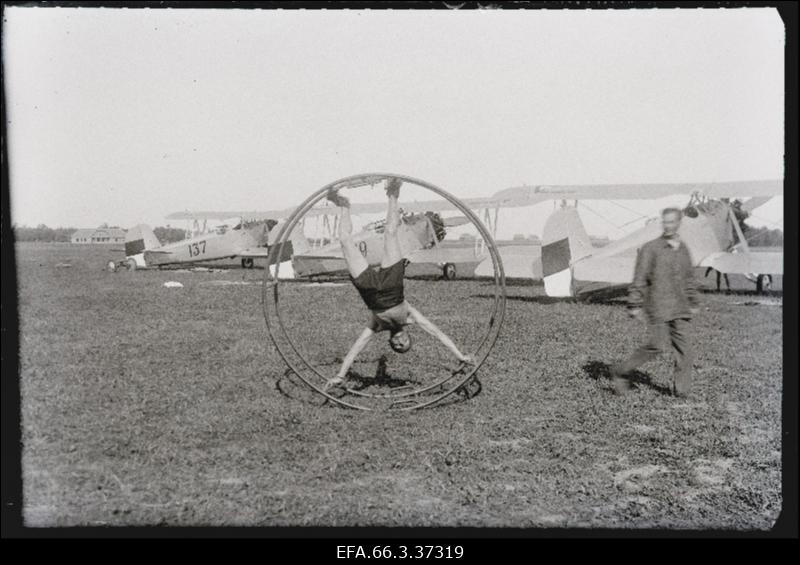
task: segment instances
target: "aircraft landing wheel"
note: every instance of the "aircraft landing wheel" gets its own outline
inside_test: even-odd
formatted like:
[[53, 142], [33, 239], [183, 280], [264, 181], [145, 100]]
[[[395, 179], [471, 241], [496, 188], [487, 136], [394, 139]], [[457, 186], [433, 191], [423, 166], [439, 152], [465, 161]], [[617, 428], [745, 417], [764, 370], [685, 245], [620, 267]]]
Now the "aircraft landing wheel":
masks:
[[137, 265], [135, 259], [130, 259], [126, 261], [126, 266], [129, 271], [134, 271], [137, 269]]
[[254, 262], [253, 258], [243, 258], [241, 261], [242, 267], [246, 269], [252, 269], [254, 266]]
[[446, 263], [443, 267], [443, 275], [444, 279], [448, 280], [452, 280], [456, 278], [457, 274], [457, 270], [455, 265], [451, 263]]
[[762, 294], [766, 291], [770, 290], [771, 288], [772, 277], [769, 275], [759, 274], [756, 281], [757, 291], [758, 294]]
[[106, 268], [107, 270], [108, 271], [113, 273], [117, 271], [117, 264], [112, 260], [108, 261]]

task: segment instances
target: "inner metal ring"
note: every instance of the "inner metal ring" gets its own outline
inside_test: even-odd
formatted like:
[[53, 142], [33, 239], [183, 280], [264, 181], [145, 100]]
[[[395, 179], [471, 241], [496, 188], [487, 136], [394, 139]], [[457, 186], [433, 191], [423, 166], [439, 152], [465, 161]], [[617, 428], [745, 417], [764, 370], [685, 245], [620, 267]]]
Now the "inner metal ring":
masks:
[[[411, 410], [432, 405], [448, 397], [470, 381], [485, 361], [497, 339], [504, 319], [506, 302], [505, 278], [501, 259], [492, 236], [474, 212], [455, 197], [442, 189], [424, 181], [403, 175], [383, 173], [368, 173], [343, 178], [327, 185], [315, 192], [299, 205], [279, 231], [276, 241], [271, 247], [262, 289], [262, 303], [266, 324], [271, 338], [277, 350], [289, 367], [307, 386], [336, 404], [362, 410], [373, 410], [377, 408], [330, 394], [311, 380], [318, 377], [324, 385], [328, 378], [306, 359], [289, 335], [279, 308], [279, 258], [284, 256], [284, 248], [292, 231], [305, 214], [326, 196], [331, 189], [350, 188], [375, 184], [383, 180], [394, 178], [428, 189], [445, 199], [469, 219], [476, 228], [485, 242], [493, 263], [494, 275], [494, 300], [488, 326], [475, 352], [475, 364], [464, 371], [459, 370], [419, 389], [407, 390], [393, 394], [375, 394], [347, 389], [346, 393], [362, 400], [367, 399], [396, 400], [383, 409]], [[268, 266], [274, 264], [274, 275]], [[420, 396], [433, 390], [431, 395]]]

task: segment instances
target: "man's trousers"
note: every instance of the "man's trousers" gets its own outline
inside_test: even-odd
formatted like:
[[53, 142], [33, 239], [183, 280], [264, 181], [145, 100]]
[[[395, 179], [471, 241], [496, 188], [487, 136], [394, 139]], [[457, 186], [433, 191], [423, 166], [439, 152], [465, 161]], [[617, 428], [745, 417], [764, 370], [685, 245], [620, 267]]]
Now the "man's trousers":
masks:
[[693, 353], [691, 345], [690, 324], [689, 319], [677, 319], [668, 321], [648, 323], [646, 341], [636, 350], [630, 358], [614, 366], [614, 372], [620, 375], [625, 375], [647, 362], [652, 360], [667, 349], [666, 345], [669, 340], [674, 357], [673, 392], [680, 397], [688, 394], [691, 387], [693, 359]]

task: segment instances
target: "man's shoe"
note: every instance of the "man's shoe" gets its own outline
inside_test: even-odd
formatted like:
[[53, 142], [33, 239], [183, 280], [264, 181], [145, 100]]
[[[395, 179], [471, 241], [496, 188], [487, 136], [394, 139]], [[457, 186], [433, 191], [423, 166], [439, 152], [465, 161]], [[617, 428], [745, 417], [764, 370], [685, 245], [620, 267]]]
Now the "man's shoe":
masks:
[[689, 395], [689, 391], [688, 387], [682, 387], [678, 386], [673, 382], [672, 389], [672, 394], [677, 398], [686, 399]]
[[454, 374], [465, 374], [470, 371], [476, 366], [476, 362], [474, 358], [470, 355], [468, 355], [466, 360], [459, 360], [459, 364], [457, 368], [454, 372]]
[[688, 370], [676, 371], [673, 376], [672, 385], [672, 391], [674, 396], [682, 398], [688, 398], [692, 383], [691, 369]]
[[327, 392], [332, 389], [340, 387], [344, 388], [344, 379], [340, 377], [336, 376], [328, 380], [323, 390]]
[[612, 366], [610, 371], [613, 388], [616, 394], [623, 395], [631, 390], [631, 383], [629, 379], [625, 378], [617, 366]]

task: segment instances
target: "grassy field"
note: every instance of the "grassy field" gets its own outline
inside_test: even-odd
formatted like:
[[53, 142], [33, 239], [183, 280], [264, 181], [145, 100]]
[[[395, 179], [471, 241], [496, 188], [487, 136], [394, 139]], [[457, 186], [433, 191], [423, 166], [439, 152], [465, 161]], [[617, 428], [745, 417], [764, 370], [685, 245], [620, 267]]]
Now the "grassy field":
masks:
[[[781, 407], [782, 353], [781, 296], [704, 293], [704, 308], [694, 324], [698, 351], [693, 395], [679, 400], [665, 393], [671, 378], [666, 360], [643, 367], [633, 391], [622, 398], [611, 393], [605, 365], [632, 352], [643, 327], [629, 320], [618, 301], [583, 304], [546, 298], [540, 285], [509, 284], [508, 316], [499, 341], [480, 373], [478, 393], [443, 406], [409, 413], [364, 413], [326, 405], [292, 379], [268, 338], [260, 304], [260, 271], [233, 270], [220, 273], [149, 271], [109, 273], [102, 270], [112, 251], [87, 246], [18, 244], [24, 517], [29, 526], [116, 525], [173, 525], [458, 526], [767, 529], [781, 511]], [[366, 316], [349, 286], [321, 286], [287, 285], [287, 303], [296, 308], [291, 330], [313, 361], [333, 371]], [[490, 304], [491, 285], [482, 281], [409, 281], [408, 297], [467, 349]], [[412, 329], [415, 346], [405, 357], [392, 353], [382, 338], [370, 345], [355, 370], [368, 377], [383, 354], [392, 377], [411, 379], [434, 372], [448, 362], [446, 352]], [[178, 290], [162, 287], [169, 279], [184, 283]]]

